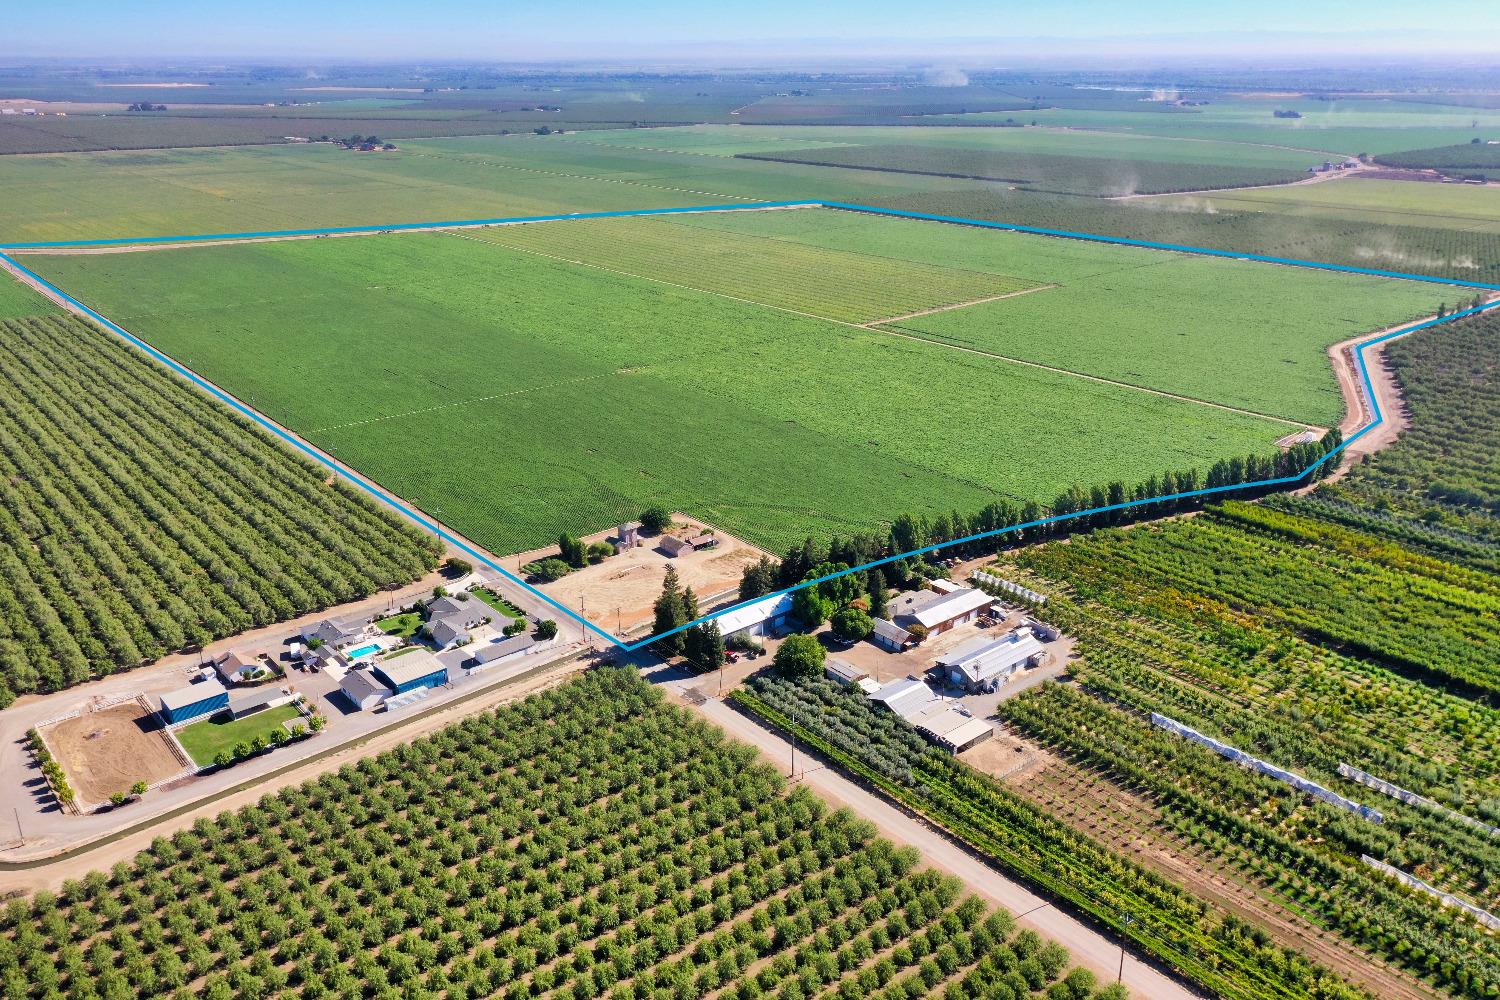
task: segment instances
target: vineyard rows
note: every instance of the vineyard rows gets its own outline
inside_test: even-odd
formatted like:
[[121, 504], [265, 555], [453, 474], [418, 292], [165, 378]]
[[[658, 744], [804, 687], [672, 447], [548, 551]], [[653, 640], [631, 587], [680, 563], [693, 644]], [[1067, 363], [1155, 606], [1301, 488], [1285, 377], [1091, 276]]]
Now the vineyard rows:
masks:
[[1067, 970], [1067, 952], [958, 893], [956, 881], [916, 867], [917, 852], [882, 841], [846, 811], [830, 812], [804, 788], [788, 794], [781, 778], [749, 749], [667, 704], [632, 671], [601, 670], [571, 684], [447, 729], [158, 841], [135, 861], [8, 905], [0, 919], [0, 994], [7, 999], [173, 997], [183, 990], [210, 998], [420, 996], [642, 1000], [659, 997], [790, 998], [1032, 997], [1121, 999], [1113, 988], [1096, 993], [1091, 973]]
[[761, 677], [734, 696], [738, 704], [799, 738], [894, 799], [942, 825], [1006, 870], [1035, 886], [1092, 922], [1130, 939], [1138, 948], [1216, 995], [1228, 998], [1352, 998], [1366, 995], [1293, 953], [1274, 947], [1265, 936], [1205, 904], [1166, 879], [1070, 828], [988, 777], [927, 744], [905, 723], [872, 707], [864, 697], [822, 679], [799, 682]]
[[384, 586], [411, 581], [436, 564], [437, 543], [416, 533], [256, 430], [82, 320], [59, 316], [0, 322], [0, 344], [8, 361], [0, 371], [0, 475], [5, 483], [0, 515], [0, 706], [19, 693], [56, 689], [232, 634], [370, 594]]

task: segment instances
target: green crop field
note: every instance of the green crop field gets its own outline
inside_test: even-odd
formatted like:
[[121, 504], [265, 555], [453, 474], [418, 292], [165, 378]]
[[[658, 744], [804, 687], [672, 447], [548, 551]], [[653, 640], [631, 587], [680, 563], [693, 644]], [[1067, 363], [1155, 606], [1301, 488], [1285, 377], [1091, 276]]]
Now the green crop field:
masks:
[[1276, 189], [1183, 196], [1165, 200], [1191, 207], [1231, 211], [1267, 212], [1299, 216], [1319, 216], [1332, 219], [1488, 233], [1500, 233], [1500, 191], [1484, 186], [1347, 178], [1329, 182]]
[[[417, 234], [77, 256], [31, 256], [26, 261], [112, 318], [494, 551], [516, 551], [546, 542], [562, 530], [591, 531], [659, 501], [781, 550], [804, 535], [868, 530], [906, 510], [930, 514], [978, 507], [997, 498], [1047, 501], [1070, 485], [1139, 479], [1144, 470], [1203, 468], [1222, 458], [1266, 451], [1287, 425], [900, 336], [767, 309], [756, 303], [505, 247], [462, 233]], [[1066, 261], [1055, 277], [1105, 270], [1108, 248], [805, 210], [763, 213], [762, 246], [789, 245], [782, 273], [769, 275], [768, 300], [793, 294], [778, 289], [828, 277], [809, 270], [807, 251], [775, 230], [827, 226], [852, 244], [824, 248], [821, 267], [855, 274], [878, 264], [895, 283], [881, 309], [916, 304], [944, 254], [986, 288], [1037, 280], [1049, 257]], [[736, 233], [728, 215], [703, 215], [686, 224], [647, 222], [678, 234], [676, 266], [696, 260], [696, 246]], [[903, 232], [920, 230], [903, 290], [896, 265]], [[545, 224], [598, 229], [598, 245], [619, 245], [605, 222]], [[1011, 247], [981, 250], [973, 241], [990, 237]], [[487, 233], [516, 240], [519, 226]], [[1042, 289], [1012, 301], [1053, 295]]]
[[[767, 230], [753, 220], [729, 230], [685, 226], [657, 217], [491, 228], [464, 235], [535, 254], [587, 264], [848, 323], [862, 323], [1038, 287], [1038, 282], [982, 270], [972, 270], [763, 237]], [[820, 221], [828, 221], [828, 211], [814, 211]], [[873, 219], [867, 228], [882, 229], [882, 222]]]
[[[900, 330], [947, 343], [1323, 426], [1336, 424], [1343, 409], [1324, 349], [1335, 342], [1433, 312], [1451, 291], [1418, 284], [956, 227], [824, 210], [796, 210], [499, 228], [477, 232], [476, 238], [769, 304], [859, 323], [937, 306], [1031, 289], [1031, 293], [899, 321]], [[938, 268], [944, 276], [968, 275], [949, 290], [928, 271], [909, 272], [932, 295], [923, 303], [889, 280], [885, 267]], [[807, 260], [814, 249], [831, 256]]]
[[56, 307], [29, 288], [7, 274], [0, 274], [0, 319], [13, 319], [57, 311]]

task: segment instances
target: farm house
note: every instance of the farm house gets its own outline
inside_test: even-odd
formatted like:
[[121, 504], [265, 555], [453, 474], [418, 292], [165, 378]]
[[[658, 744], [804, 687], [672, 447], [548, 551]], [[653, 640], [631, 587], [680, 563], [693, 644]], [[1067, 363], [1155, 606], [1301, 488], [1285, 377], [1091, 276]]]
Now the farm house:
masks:
[[1045, 652], [1042, 642], [1030, 629], [1021, 628], [1000, 639], [981, 637], [962, 644], [936, 660], [936, 665], [949, 683], [961, 686], [972, 693], [994, 684], [1002, 684], [1018, 670], [1039, 664]]
[[228, 708], [229, 702], [227, 689], [218, 680], [208, 680], [195, 684], [191, 684], [160, 696], [159, 715], [165, 725], [174, 726], [191, 720], [210, 715]]
[[940, 634], [958, 625], [973, 621], [992, 607], [995, 599], [981, 590], [962, 588], [948, 594], [944, 594], [929, 590], [913, 592], [902, 595], [891, 603], [892, 621], [897, 625], [908, 629], [914, 624], [922, 626], [930, 636]]
[[447, 683], [447, 668], [431, 653], [422, 648], [396, 657], [375, 663], [371, 668], [374, 676], [398, 695], [422, 688], [434, 688]]

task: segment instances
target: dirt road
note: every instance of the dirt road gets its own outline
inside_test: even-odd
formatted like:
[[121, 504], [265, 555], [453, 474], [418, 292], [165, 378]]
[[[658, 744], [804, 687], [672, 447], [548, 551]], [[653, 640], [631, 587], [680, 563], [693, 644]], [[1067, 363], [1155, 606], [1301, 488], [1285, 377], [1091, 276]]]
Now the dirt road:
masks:
[[[1101, 982], [1113, 982], [1121, 972], [1122, 951], [1119, 942], [1068, 915], [982, 861], [940, 831], [912, 817], [828, 767], [799, 753], [794, 777], [836, 807], [846, 807], [875, 825], [883, 837], [918, 848], [927, 864], [958, 877], [970, 891], [1012, 912], [1020, 924], [1066, 946], [1075, 962], [1097, 974]], [[709, 680], [664, 667], [646, 670], [647, 679], [662, 685], [675, 699], [689, 706], [736, 739], [756, 747], [785, 773], [790, 767], [793, 747], [781, 737], [714, 698], [703, 700], [688, 694], [701, 684], [711, 689]], [[1198, 994], [1126, 952], [1122, 980], [1134, 997], [1155, 1000], [1188, 1000]]]

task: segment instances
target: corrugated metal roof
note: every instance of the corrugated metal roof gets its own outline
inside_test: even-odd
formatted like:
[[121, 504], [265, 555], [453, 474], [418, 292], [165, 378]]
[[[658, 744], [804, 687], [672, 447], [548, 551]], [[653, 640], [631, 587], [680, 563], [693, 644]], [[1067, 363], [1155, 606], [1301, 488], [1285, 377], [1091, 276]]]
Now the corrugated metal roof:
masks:
[[936, 695], [924, 682], [910, 678], [887, 683], [869, 698], [873, 701], [881, 703], [904, 719], [909, 719], [919, 713], [930, 703], [936, 701]]
[[932, 628], [939, 624], [970, 613], [993, 603], [994, 598], [982, 591], [964, 588], [946, 596], [941, 600], [931, 604], [914, 613], [912, 617], [926, 628]]
[[162, 708], [169, 711], [173, 711], [213, 697], [217, 695], [227, 695], [227, 689], [219, 681], [210, 679], [174, 690], [160, 696]]
[[397, 686], [439, 672], [446, 672], [446, 667], [430, 652], [424, 649], [414, 651], [394, 658], [378, 661], [374, 666], [379, 669], [389, 682]]
[[762, 623], [790, 612], [793, 601], [792, 594], [783, 594], [766, 598], [729, 612], [716, 619], [721, 633], [726, 636]]

